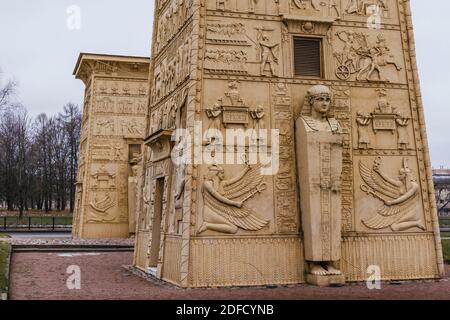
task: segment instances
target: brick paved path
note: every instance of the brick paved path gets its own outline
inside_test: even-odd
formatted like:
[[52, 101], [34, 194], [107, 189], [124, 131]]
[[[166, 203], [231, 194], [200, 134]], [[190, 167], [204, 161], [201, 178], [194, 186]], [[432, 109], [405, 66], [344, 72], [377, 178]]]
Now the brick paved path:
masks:
[[[273, 288], [191, 289], [187, 290], [181, 289], [155, 281], [149, 281], [130, 274], [122, 266], [132, 264], [132, 252], [114, 252], [70, 254], [52, 253], [32, 253], [18, 252], [13, 254], [11, 274], [11, 299], [184, 299], [230, 299], [234, 300], [247, 299], [414, 299], [450, 299], [450, 266], [447, 266], [447, 278], [438, 282], [418, 282], [395, 285], [383, 284], [382, 290], [369, 291], [364, 285], [351, 285], [339, 288], [320, 288], [303, 285]], [[81, 290], [67, 290], [66, 281], [69, 276], [65, 271], [69, 265], [78, 265], [81, 269]]]

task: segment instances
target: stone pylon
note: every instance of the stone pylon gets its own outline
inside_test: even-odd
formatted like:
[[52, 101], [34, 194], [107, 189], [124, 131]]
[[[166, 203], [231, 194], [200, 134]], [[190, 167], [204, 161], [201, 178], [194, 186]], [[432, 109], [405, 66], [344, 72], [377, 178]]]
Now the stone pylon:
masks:
[[[365, 1], [353, 0], [294, 1], [288, 0], [160, 0], [156, 2], [150, 75], [150, 109], [141, 203], [142, 211], [138, 220], [135, 266], [159, 278], [183, 287], [241, 286], [311, 282], [318, 285], [346, 281], [365, 281], [374, 269], [382, 280], [426, 279], [437, 278], [443, 273], [443, 263], [431, 171], [415, 55], [413, 30], [409, 2], [404, 0]], [[255, 142], [278, 159], [276, 171], [261, 170], [271, 165], [252, 147]], [[190, 161], [173, 161], [180, 156]]]
[[76, 78], [82, 80], [86, 88], [84, 101], [76, 193], [73, 232], [73, 238], [127, 238], [135, 232], [136, 224], [134, 201], [136, 197], [135, 177], [141, 156], [148, 111], [148, 82], [149, 58], [129, 57], [81, 53], [74, 72]]

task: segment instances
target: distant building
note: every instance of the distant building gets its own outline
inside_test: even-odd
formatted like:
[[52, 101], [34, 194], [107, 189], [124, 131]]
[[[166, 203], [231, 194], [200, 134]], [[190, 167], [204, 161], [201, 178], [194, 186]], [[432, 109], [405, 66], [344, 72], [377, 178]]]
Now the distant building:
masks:
[[433, 180], [435, 187], [437, 206], [439, 216], [443, 217], [443, 216], [447, 217], [450, 216], [450, 170], [443, 167], [438, 168], [440, 169], [433, 169]]

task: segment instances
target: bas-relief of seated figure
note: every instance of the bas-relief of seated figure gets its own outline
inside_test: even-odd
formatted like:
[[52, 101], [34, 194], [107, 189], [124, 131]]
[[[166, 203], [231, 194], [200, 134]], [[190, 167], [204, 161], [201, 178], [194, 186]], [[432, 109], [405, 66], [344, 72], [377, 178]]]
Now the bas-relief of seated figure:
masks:
[[341, 185], [342, 163], [342, 132], [339, 122], [331, 115], [332, 97], [329, 87], [318, 85], [313, 87], [308, 91], [300, 117], [296, 120], [296, 146], [300, 187], [300, 196], [304, 237], [305, 259], [309, 264], [309, 274], [316, 276], [328, 276], [341, 275], [341, 271], [337, 269], [336, 263], [341, 260]]

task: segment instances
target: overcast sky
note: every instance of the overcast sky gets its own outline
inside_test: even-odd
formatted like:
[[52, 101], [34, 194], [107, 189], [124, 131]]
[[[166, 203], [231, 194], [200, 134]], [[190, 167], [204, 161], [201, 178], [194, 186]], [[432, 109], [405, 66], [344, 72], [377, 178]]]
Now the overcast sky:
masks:
[[[33, 116], [41, 112], [53, 114], [59, 111], [65, 103], [70, 101], [81, 105], [83, 92], [82, 82], [74, 79], [72, 74], [79, 52], [148, 56], [150, 52], [151, 33], [153, 16], [153, 0], [0, 0], [0, 67], [3, 71], [3, 78], [12, 78], [19, 83], [19, 95], [22, 102]], [[450, 10], [450, 0], [411, 0], [415, 27], [416, 45], [432, 159], [434, 166], [444, 165], [450, 167], [450, 41], [448, 35], [450, 24], [448, 17]], [[71, 19], [76, 12], [66, 12], [73, 4], [81, 8], [81, 29], [70, 30], [67, 26], [68, 20], [73, 27], [75, 20]]]

